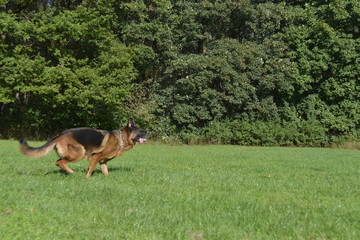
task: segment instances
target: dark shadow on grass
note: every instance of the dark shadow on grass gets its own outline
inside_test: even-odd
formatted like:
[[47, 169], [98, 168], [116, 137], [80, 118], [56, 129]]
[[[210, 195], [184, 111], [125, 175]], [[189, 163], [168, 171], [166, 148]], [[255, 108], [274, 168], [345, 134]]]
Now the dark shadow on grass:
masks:
[[59, 170], [53, 170], [46, 173], [45, 175], [62, 175], [67, 176], [71, 176], [74, 174], [68, 174], [65, 170], [61, 169], [57, 169]]
[[21, 171], [17, 172], [18, 175], [22, 175], [35, 176], [52, 175], [67, 175], [71, 176], [73, 174], [68, 174], [65, 170], [59, 169], [60, 170], [46, 171], [35, 171], [37, 170], [31, 171]]
[[[133, 172], [134, 170], [133, 168], [125, 167], [109, 167], [108, 170], [110, 175], [113, 172]], [[57, 169], [59, 170], [53, 170], [46, 173], [46, 175], [59, 175], [59, 174], [68, 176], [72, 176], [74, 174], [68, 174], [65, 170], [61, 169]], [[87, 170], [88, 169], [82, 169], [80, 170], [75, 170], [75, 174], [77, 173], [86, 174]], [[93, 175], [96, 174], [102, 174], [102, 173], [100, 169], [95, 169], [93, 173]]]
[[[109, 174], [111, 174], [111, 172], [133, 172], [134, 170], [133, 168], [125, 167], [108, 167]], [[101, 169], [95, 169], [93, 173], [94, 174], [98, 174], [98, 173], [102, 174]], [[87, 170], [83, 171], [86, 173]]]

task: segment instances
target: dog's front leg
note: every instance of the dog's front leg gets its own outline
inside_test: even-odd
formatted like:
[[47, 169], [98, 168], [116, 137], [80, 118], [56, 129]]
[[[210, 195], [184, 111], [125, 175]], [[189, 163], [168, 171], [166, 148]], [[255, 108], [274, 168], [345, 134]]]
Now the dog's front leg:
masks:
[[102, 173], [106, 176], [109, 176], [108, 170], [107, 163], [101, 163], [100, 165]]
[[90, 178], [91, 175], [95, 168], [97, 164], [101, 159], [101, 156], [99, 155], [93, 155], [91, 160], [90, 163], [86, 176], [87, 179]]

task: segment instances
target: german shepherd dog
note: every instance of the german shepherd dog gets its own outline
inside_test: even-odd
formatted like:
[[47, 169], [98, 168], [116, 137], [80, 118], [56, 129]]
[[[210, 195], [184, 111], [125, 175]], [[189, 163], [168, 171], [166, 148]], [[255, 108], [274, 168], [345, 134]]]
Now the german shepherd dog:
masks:
[[25, 140], [20, 140], [19, 148], [21, 153], [31, 158], [35, 158], [47, 155], [54, 147], [60, 159], [55, 164], [70, 174], [75, 172], [66, 165], [72, 162], [76, 162], [86, 157], [90, 162], [86, 177], [89, 179], [97, 164], [99, 163], [103, 174], [107, 176], [109, 175], [107, 166], [107, 162], [112, 159], [121, 155], [126, 151], [134, 147], [137, 142], [141, 143], [145, 142], [148, 132], [137, 127], [132, 119], [129, 119], [127, 126], [117, 130], [110, 131], [87, 128], [75, 128], [66, 130], [61, 133], [50, 140], [42, 146], [34, 148], [29, 146]]

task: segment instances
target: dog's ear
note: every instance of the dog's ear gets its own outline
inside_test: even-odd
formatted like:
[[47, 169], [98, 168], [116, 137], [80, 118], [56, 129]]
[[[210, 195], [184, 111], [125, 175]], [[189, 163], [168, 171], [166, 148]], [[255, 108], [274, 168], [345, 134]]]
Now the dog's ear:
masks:
[[133, 119], [129, 118], [128, 121], [128, 127], [131, 128], [132, 128], [135, 124]]

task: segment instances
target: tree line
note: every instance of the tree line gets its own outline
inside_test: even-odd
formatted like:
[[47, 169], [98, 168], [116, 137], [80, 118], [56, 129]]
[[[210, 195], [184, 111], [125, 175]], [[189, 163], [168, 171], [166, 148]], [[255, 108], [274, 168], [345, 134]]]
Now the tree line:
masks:
[[133, 117], [141, 126], [150, 130], [152, 137], [166, 141], [179, 141], [187, 143], [212, 143], [254, 145], [283, 145], [324, 146], [344, 140], [360, 140], [360, 134], [360, 40], [359, 36], [360, 18], [360, 1], [354, 0], [188, 0], [179, 1], [169, 0], [61, 0], [0, 0], [0, 138], [10, 138], [25, 136], [40, 139], [54, 135], [67, 128], [85, 126], [107, 129], [115, 129], [122, 125], [128, 117]]

